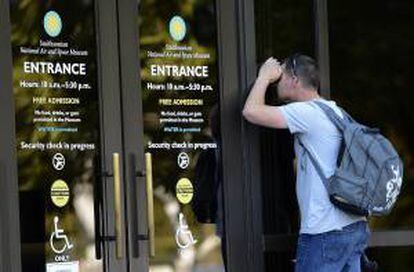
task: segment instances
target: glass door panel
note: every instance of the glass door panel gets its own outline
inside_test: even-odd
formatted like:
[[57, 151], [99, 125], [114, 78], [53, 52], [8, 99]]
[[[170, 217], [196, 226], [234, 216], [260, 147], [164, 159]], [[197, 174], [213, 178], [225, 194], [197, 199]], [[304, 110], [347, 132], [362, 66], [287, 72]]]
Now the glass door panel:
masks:
[[[98, 80], [98, 55], [95, 22], [95, 1], [36, 1], [10, 0], [12, 31], [13, 65], [13, 82], [15, 102], [16, 136], [18, 172], [19, 204], [22, 271], [43, 271], [52, 272], [63, 271], [98, 272], [105, 271], [104, 267], [112, 267], [109, 258], [116, 259], [110, 247], [103, 246], [103, 241], [113, 244], [114, 237], [101, 237], [105, 225], [112, 231], [115, 227], [102, 220], [106, 219], [114, 221], [112, 212], [107, 214], [104, 205], [105, 194], [112, 196], [114, 170], [109, 162], [113, 159], [104, 155], [104, 146], [100, 143], [103, 137], [102, 112], [102, 87]], [[109, 173], [105, 172], [101, 164], [102, 159], [107, 157]], [[112, 137], [113, 142], [120, 141], [120, 138]], [[106, 106], [112, 103], [106, 98]], [[118, 265], [116, 271], [122, 271]], [[107, 110], [111, 111], [112, 104]]]
[[143, 108], [144, 142], [146, 152], [152, 156], [155, 235], [155, 255], [150, 260], [150, 271], [211, 271], [223, 271], [220, 240], [223, 232], [221, 181], [220, 145], [219, 98], [217, 66], [217, 41], [215, 5], [213, 0], [181, 1], [154, 1], [142, 0], [140, 4], [139, 17], [139, 39], [141, 91]]

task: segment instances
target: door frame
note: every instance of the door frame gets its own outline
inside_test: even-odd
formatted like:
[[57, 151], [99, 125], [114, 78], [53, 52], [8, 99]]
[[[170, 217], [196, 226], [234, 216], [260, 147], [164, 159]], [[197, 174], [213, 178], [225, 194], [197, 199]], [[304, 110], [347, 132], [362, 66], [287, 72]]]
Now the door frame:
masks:
[[[249, 88], [256, 78], [256, 60], [254, 18], [254, 2], [247, 0], [217, 0], [218, 36], [219, 72], [221, 118], [224, 204], [225, 210], [224, 214], [226, 227], [226, 240], [228, 271], [233, 272], [264, 271], [264, 261], [262, 247], [262, 228], [261, 187], [259, 181], [261, 180], [259, 131], [253, 126], [244, 121], [241, 113]], [[234, 171], [234, 169], [241, 169], [241, 171]]]
[[[116, 234], [115, 227], [115, 211], [113, 179], [113, 160], [112, 156], [115, 152], [120, 154], [121, 199], [123, 199], [125, 191], [123, 179], [125, 175], [124, 168], [122, 136], [121, 93], [118, 28], [117, 0], [95, 0], [95, 27], [97, 51], [96, 55], [98, 68], [98, 90], [100, 98], [100, 114], [101, 148], [100, 153], [102, 174], [101, 172], [101, 179], [97, 178], [96, 182], [102, 182], [102, 203], [104, 211], [102, 215], [101, 222], [103, 224], [102, 237], [96, 237], [100, 240], [106, 271], [127, 271], [128, 262], [126, 257], [128, 252], [126, 236], [127, 230], [126, 224], [121, 225], [123, 237], [122, 246], [122, 259], [116, 259], [116, 242], [113, 240]], [[125, 209], [125, 201], [121, 201], [121, 214], [122, 222], [126, 222]]]
[[[0, 108], [0, 151], [0, 196], [2, 200], [2, 205], [0, 205], [0, 231], [0, 270], [4, 271], [19, 272], [21, 267], [20, 252], [20, 231], [19, 218], [15, 213], [19, 210], [18, 195], [17, 170], [15, 144], [15, 125], [14, 106], [12, 78], [12, 54], [11, 43], [7, 42], [0, 42], [0, 81], [2, 85], [0, 93], [0, 100], [2, 104]], [[0, 41], [11, 41], [11, 25], [10, 20], [9, 5], [7, 0], [0, 0]]]
[[124, 163], [126, 199], [126, 207], [128, 236], [128, 270], [132, 272], [135, 271], [149, 271], [148, 230], [145, 173], [145, 165], [144, 154], [145, 150], [144, 141], [143, 106], [142, 104], [140, 70], [139, 43], [139, 28], [138, 24], [140, 0], [132, 0], [122, 1], [118, 0], [118, 14], [119, 48], [120, 70], [121, 85], [123, 137]]

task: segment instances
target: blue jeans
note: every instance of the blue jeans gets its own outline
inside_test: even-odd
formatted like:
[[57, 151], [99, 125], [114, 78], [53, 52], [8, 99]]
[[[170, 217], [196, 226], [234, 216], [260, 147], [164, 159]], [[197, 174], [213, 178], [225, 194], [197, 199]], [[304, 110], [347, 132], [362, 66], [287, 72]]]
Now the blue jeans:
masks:
[[298, 241], [295, 270], [295, 272], [361, 272], [360, 261], [361, 255], [367, 246], [369, 235], [369, 229], [366, 221], [360, 221], [349, 225], [340, 230], [331, 231], [324, 233], [312, 235], [313, 234], [301, 234]]

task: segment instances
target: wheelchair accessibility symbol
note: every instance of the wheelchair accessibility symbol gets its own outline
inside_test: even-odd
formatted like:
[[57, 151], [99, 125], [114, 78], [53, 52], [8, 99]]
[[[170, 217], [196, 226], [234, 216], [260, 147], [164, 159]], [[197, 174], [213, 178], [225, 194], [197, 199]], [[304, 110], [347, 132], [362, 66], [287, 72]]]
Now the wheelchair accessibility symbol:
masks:
[[53, 231], [50, 237], [50, 245], [52, 249], [56, 254], [60, 254], [64, 252], [73, 248], [73, 244], [71, 244], [66, 234], [64, 234], [64, 230], [63, 229], [59, 229], [58, 225], [59, 219], [56, 215], [54, 218], [54, 233]]
[[185, 221], [184, 216], [181, 212], [179, 215], [179, 225], [176, 232], [175, 239], [178, 246], [182, 249], [186, 249], [191, 246], [197, 243], [197, 240], [194, 239], [192, 234], [186, 222]]

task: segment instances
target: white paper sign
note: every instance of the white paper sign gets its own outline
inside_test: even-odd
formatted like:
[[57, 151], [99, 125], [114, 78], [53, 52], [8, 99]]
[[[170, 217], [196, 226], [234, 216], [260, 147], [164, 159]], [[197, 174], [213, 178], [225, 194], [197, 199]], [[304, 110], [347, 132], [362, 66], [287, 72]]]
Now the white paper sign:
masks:
[[46, 272], [79, 272], [79, 263], [78, 261], [75, 261], [71, 262], [53, 263], [47, 263], [46, 266]]

